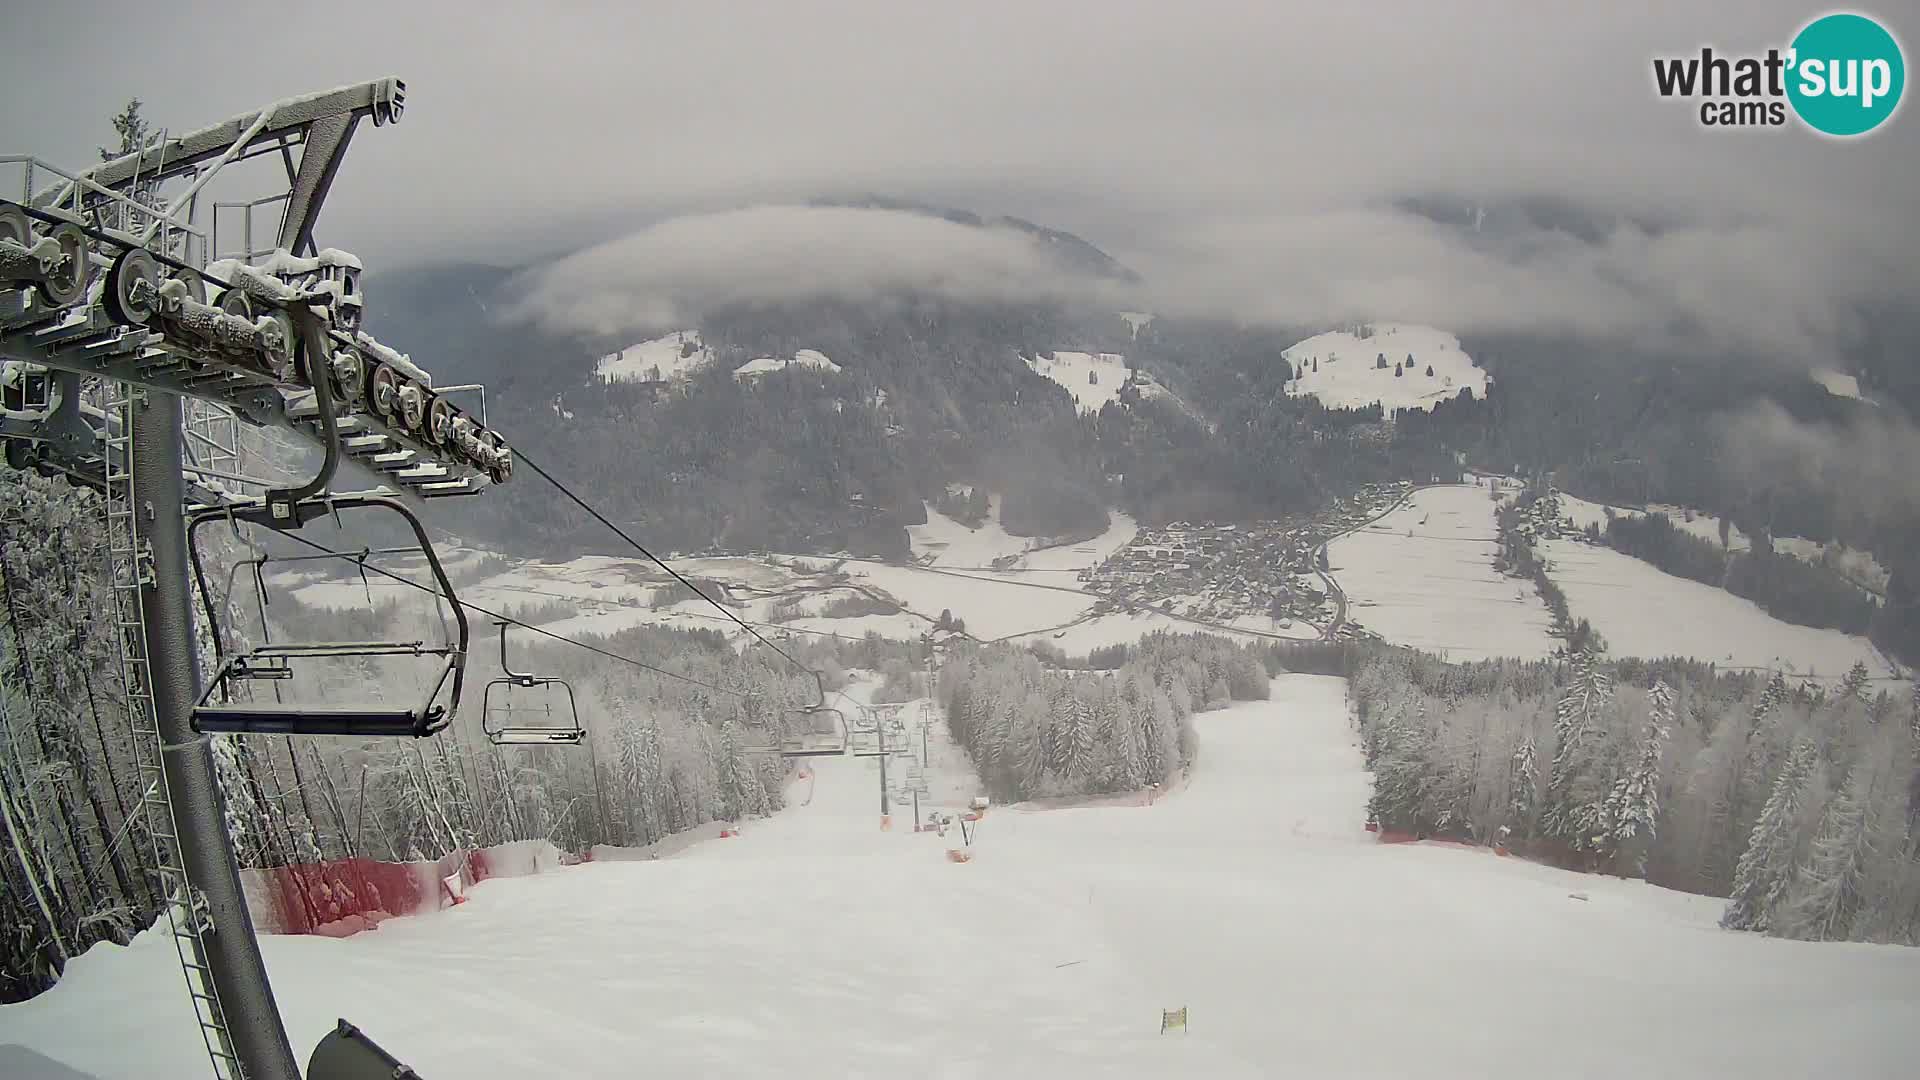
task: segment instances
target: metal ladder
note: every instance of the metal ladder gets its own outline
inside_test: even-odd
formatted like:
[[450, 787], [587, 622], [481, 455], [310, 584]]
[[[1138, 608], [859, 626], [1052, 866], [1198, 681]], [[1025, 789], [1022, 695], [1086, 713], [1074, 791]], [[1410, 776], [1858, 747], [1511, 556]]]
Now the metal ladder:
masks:
[[104, 441], [106, 518], [115, 641], [125, 684], [133, 734], [141, 752], [139, 771], [143, 784], [142, 808], [151, 839], [165, 913], [216, 1080], [244, 1080], [244, 1070], [234, 1051], [206, 958], [203, 936], [208, 916], [184, 869], [162, 764], [163, 739], [158, 727], [147, 653], [140, 589], [152, 580], [151, 550], [140, 534], [138, 507], [133, 497], [132, 442], [135, 396], [147, 393], [117, 381], [105, 380], [100, 393], [107, 421]]

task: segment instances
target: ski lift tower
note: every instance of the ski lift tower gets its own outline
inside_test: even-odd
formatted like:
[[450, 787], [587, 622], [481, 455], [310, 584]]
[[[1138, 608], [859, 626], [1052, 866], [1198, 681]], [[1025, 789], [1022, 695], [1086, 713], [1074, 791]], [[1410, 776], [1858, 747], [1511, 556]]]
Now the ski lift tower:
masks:
[[[70, 171], [29, 156], [0, 156], [0, 439], [8, 466], [59, 476], [104, 494], [115, 633], [142, 763], [143, 810], [154, 844], [163, 904], [216, 1077], [295, 1080], [301, 1078], [267, 979], [231, 849], [209, 742], [195, 716], [199, 690], [188, 568], [187, 509], [292, 533], [342, 500], [401, 502], [471, 495], [510, 478], [514, 456], [504, 441], [411, 360], [363, 331], [359, 259], [315, 244], [314, 224], [352, 136], [364, 119], [382, 127], [401, 118], [405, 84], [388, 78], [289, 99], [177, 137], [162, 134], [122, 157]], [[317, 443], [323, 458], [316, 476], [292, 487], [245, 474], [245, 459], [210, 431], [280, 428]], [[336, 469], [351, 461], [380, 489], [358, 495], [333, 492]], [[214, 203], [234, 179], [277, 192], [242, 203]], [[242, 207], [243, 237], [223, 245], [218, 208]], [[278, 227], [257, 246], [251, 224], [262, 206]], [[279, 730], [312, 735], [314, 718], [295, 714]], [[188, 406], [186, 433], [222, 452], [183, 443], [183, 402]]]

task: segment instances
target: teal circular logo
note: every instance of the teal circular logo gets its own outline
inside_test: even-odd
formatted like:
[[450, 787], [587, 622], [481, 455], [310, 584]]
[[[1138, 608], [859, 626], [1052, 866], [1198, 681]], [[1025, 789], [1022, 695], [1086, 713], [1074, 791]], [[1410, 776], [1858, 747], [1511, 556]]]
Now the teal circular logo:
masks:
[[1886, 121], [1898, 107], [1904, 87], [1904, 63], [1900, 47], [1890, 32], [1868, 17], [1849, 13], [1824, 15], [1805, 26], [1792, 41], [1787, 95], [1796, 114], [1810, 127], [1829, 136], [1849, 137], [1867, 133]]

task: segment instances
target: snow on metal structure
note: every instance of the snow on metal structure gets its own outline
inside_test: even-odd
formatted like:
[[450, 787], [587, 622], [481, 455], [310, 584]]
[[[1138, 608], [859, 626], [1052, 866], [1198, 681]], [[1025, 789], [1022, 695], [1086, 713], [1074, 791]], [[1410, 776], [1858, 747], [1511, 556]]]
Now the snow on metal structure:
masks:
[[[0, 156], [0, 167], [16, 167], [19, 202], [0, 201], [0, 381], [0, 433], [14, 467], [38, 466], [100, 487], [102, 423], [83, 423], [61, 402], [78, 402], [79, 379], [106, 378], [215, 403], [251, 425], [283, 425], [324, 440], [315, 380], [324, 380], [346, 455], [408, 493], [428, 498], [468, 494], [511, 476], [513, 454], [496, 431], [436, 390], [429, 372], [363, 330], [362, 261], [346, 251], [315, 248], [312, 225], [356, 124], [368, 116], [378, 125], [398, 120], [404, 101], [404, 84], [387, 79], [293, 99], [180, 137], [155, 139], [138, 151], [81, 171], [66, 171], [29, 156]], [[202, 229], [197, 212], [216, 173], [267, 153], [286, 162], [286, 192], [249, 204], [279, 203], [282, 219], [273, 246], [258, 259], [208, 258], [218, 247], [217, 226]], [[251, 234], [242, 253], [255, 256]]]
[[[294, 710], [267, 719], [210, 711], [198, 684], [188, 581], [187, 502], [197, 504], [196, 521], [216, 516], [291, 532], [343, 502], [397, 509], [434, 562], [425, 530], [391, 492], [338, 496], [330, 488], [340, 460], [358, 461], [404, 495], [427, 498], [474, 494], [511, 476], [514, 455], [499, 435], [438, 391], [424, 368], [364, 332], [359, 258], [314, 242], [314, 225], [354, 130], [364, 118], [384, 126], [402, 115], [405, 84], [388, 78], [285, 100], [178, 137], [160, 136], [117, 158], [71, 172], [30, 156], [0, 157], [0, 441], [8, 466], [61, 475], [105, 494], [116, 639], [148, 783], [144, 800], [165, 909], [213, 1069], [218, 1077], [298, 1080], [299, 1075], [259, 952], [224, 825], [221, 793], [204, 730], [277, 730], [299, 734], [367, 719]], [[316, 476], [293, 486], [247, 476], [239, 431], [245, 427], [283, 427], [318, 442], [325, 454]], [[209, 184], [237, 164], [263, 156], [284, 166], [284, 191], [239, 203], [214, 203]], [[457, 641], [438, 651], [452, 685], [449, 702], [406, 711], [407, 734], [425, 733], [452, 718], [467, 632], [456, 603]], [[241, 207], [245, 229], [237, 257], [221, 257], [219, 210]], [[323, 643], [262, 660], [282, 672], [293, 655], [358, 655], [356, 643]], [[257, 247], [251, 230], [256, 208], [281, 210], [272, 244]], [[237, 672], [229, 657], [209, 693]], [[233, 723], [200, 728], [196, 711]]]

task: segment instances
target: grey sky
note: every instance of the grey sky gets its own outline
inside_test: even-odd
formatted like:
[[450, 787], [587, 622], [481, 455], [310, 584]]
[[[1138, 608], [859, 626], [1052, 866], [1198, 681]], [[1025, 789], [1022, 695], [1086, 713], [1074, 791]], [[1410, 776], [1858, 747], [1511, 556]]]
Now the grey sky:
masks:
[[[730, 266], [777, 287], [794, 266], [798, 232], [828, 217], [723, 213], [830, 193], [875, 191], [1024, 216], [1080, 233], [1148, 275], [1150, 305], [1290, 322], [1365, 317], [1426, 319], [1459, 329], [1526, 324], [1612, 335], [1693, 323], [1720, 344], [1807, 353], [1846, 332], [1845, 300], [1920, 294], [1920, 123], [1910, 102], [1880, 134], [1845, 144], [1797, 130], [1703, 131], [1690, 105], [1655, 98], [1648, 68], [1652, 55], [1781, 45], [1817, 8], [1778, 2], [1590, 5], [1462, 2], [1369, 4], [1072, 2], [551, 4], [397, 3], [118, 5], [70, 1], [10, 5], [0, 81], [14, 105], [0, 121], [0, 147], [83, 163], [119, 101], [139, 93], [156, 122], [191, 128], [290, 94], [392, 73], [408, 80], [408, 113], [395, 129], [362, 129], [322, 222], [322, 241], [358, 251], [373, 265], [479, 258], [501, 263], [586, 246], [674, 216], [709, 215], [630, 242], [626, 260], [601, 253], [601, 285], [631, 275], [635, 310], [670, 301], [682, 278], [727, 279]], [[1436, 194], [1488, 200], [1541, 193], [1685, 225], [1654, 237], [1625, 228], [1598, 245], [1545, 236], [1525, 253], [1492, 251], [1391, 208], [1399, 196]], [[859, 244], [817, 238], [839, 260], [823, 278], [881, 280], [943, 240], [910, 230], [887, 249], [885, 221], [863, 225]], [[1915, 51], [1920, 4], [1872, 7]], [[981, 249], [963, 247], [949, 285], [968, 289]], [[104, 54], [91, 41], [133, 34], [143, 47]]]

